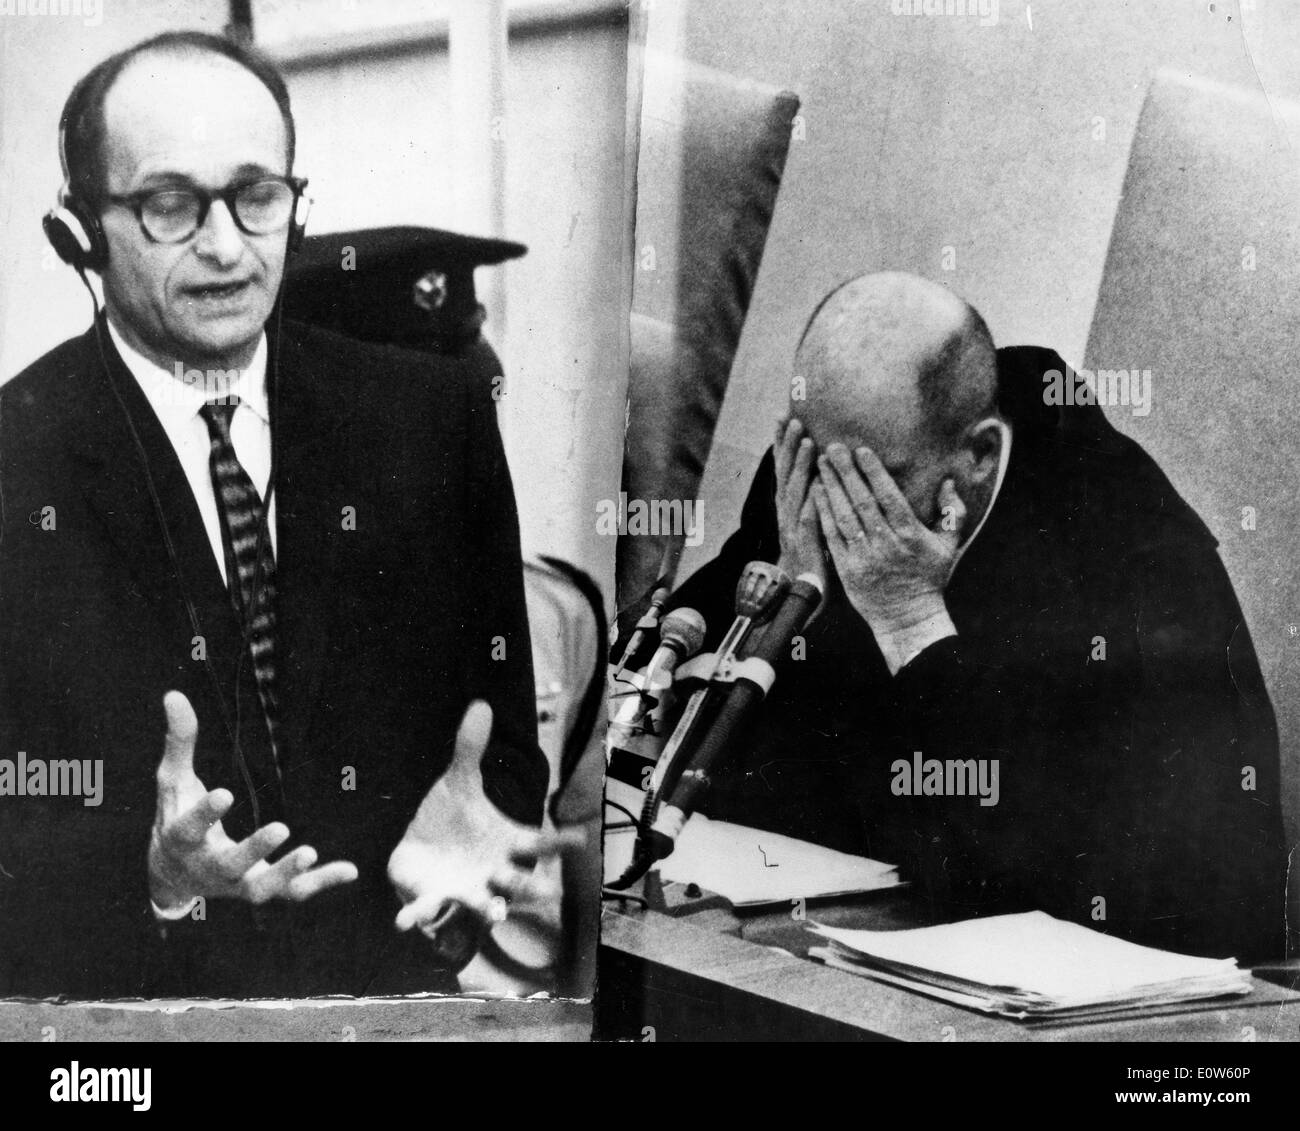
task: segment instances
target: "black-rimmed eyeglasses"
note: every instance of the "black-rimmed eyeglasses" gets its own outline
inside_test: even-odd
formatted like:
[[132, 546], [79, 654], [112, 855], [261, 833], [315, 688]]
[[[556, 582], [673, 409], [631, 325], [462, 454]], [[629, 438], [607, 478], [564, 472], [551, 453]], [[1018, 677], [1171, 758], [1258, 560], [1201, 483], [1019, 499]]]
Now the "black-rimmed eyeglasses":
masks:
[[179, 243], [191, 237], [205, 222], [213, 201], [219, 199], [223, 201], [239, 229], [250, 235], [269, 235], [285, 227], [293, 215], [299, 198], [308, 184], [305, 178], [266, 176], [251, 180], [243, 180], [214, 191], [194, 186], [144, 190], [128, 194], [108, 194], [104, 200], [132, 208], [145, 235], [153, 241], [166, 244]]

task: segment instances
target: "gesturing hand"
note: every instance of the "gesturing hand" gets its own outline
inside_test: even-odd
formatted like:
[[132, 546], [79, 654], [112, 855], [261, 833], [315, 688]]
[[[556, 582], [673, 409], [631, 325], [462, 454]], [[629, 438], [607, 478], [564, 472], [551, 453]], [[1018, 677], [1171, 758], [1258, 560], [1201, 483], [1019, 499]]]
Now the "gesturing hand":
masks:
[[151, 898], [160, 908], [177, 907], [196, 897], [230, 897], [260, 904], [272, 899], [305, 900], [327, 888], [356, 879], [358, 870], [352, 863], [339, 861], [316, 868], [317, 851], [302, 845], [272, 865], [264, 859], [287, 841], [291, 831], [280, 822], [265, 825], [237, 844], [225, 832], [220, 821], [233, 805], [233, 795], [226, 789], [208, 791], [194, 772], [193, 759], [198, 723], [187, 697], [173, 690], [163, 698], [168, 723], [163, 757], [157, 772], [157, 806], [148, 857]]
[[395, 919], [398, 928], [405, 931], [416, 925], [432, 940], [440, 957], [458, 969], [471, 959], [492, 925], [506, 919], [509, 902], [531, 895], [531, 876], [536, 862], [585, 845], [582, 830], [545, 831], [519, 824], [502, 814], [483, 794], [480, 765], [491, 732], [492, 712], [488, 704], [477, 700], [469, 705], [458, 732], [452, 764], [430, 789], [389, 861], [389, 877], [405, 903]]
[[824, 546], [816, 512], [809, 490], [814, 473], [814, 446], [798, 419], [792, 417], [778, 422], [774, 447], [776, 482], [775, 502], [779, 529], [781, 552], [780, 567], [793, 577], [806, 572], [815, 573], [825, 591], [827, 569]]
[[856, 465], [843, 445], [833, 443], [819, 461], [820, 478], [812, 492], [820, 524], [846, 596], [878, 637], [907, 630], [946, 612], [943, 595], [955, 564], [967, 511], [951, 480], [944, 480], [938, 497], [944, 518], [934, 532], [923, 525], [876, 455], [865, 447], [856, 450]]

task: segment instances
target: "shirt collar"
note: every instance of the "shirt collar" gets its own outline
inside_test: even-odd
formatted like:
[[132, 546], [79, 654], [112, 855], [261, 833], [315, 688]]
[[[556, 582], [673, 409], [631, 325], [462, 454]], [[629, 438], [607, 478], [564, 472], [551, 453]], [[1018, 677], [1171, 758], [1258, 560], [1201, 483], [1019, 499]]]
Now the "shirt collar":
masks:
[[[189, 383], [161, 367], [130, 346], [116, 328], [112, 319], [108, 317], [107, 323], [111, 339], [123, 361], [149, 401], [160, 421], [165, 425], [183, 425], [197, 415], [204, 404], [222, 391], [206, 378]], [[270, 423], [266, 389], [267, 341], [263, 332], [250, 363], [226, 389], [227, 394], [234, 394], [265, 423]]]
[[958, 548], [954, 567], [978, 536], [991, 514], [999, 496], [1009, 465], [1013, 439], [1010, 424], [1003, 424], [1003, 440], [999, 457], [999, 464], [992, 496], [979, 522], [968, 539]]

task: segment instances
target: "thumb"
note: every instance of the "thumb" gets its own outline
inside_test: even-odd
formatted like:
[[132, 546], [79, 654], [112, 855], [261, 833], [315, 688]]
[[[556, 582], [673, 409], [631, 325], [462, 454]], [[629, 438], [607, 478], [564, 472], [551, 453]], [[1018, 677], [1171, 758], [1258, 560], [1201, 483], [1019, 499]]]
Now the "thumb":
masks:
[[176, 785], [188, 775], [193, 775], [193, 758], [198, 729], [198, 722], [192, 707], [185, 695], [172, 689], [164, 697], [163, 703], [167, 721], [167, 729], [162, 760], [158, 770], [160, 784]]
[[480, 790], [480, 764], [490, 738], [493, 720], [492, 708], [483, 700], [473, 700], [467, 709], [457, 734], [452, 762], [445, 775], [449, 784], [457, 783]]
[[403, 931], [417, 925], [433, 945], [433, 952], [439, 961], [457, 972], [470, 962], [481, 948], [494, 920], [488, 908], [476, 908], [453, 898], [443, 902], [435, 914], [418, 904], [410, 904], [399, 913], [396, 926]]
[[938, 535], [954, 553], [961, 541], [968, 509], [957, 491], [953, 479], [945, 479], [939, 491], [940, 517]]

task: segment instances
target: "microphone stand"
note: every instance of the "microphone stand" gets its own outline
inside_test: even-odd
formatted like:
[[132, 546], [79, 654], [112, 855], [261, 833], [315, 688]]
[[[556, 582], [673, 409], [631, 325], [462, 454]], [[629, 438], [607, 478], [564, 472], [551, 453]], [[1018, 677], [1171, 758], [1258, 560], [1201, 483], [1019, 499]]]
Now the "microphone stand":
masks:
[[[696, 751], [713, 729], [713, 725], [730, 698], [742, 667], [736, 656], [752, 632], [760, 632], [767, 621], [778, 615], [791, 584], [788, 576], [774, 564], [754, 560], [747, 565], [738, 582], [736, 594], [736, 618], [719, 647], [705, 685], [693, 693], [682, 716], [661, 753], [652, 774], [641, 811], [632, 857], [623, 874], [604, 886], [615, 891], [623, 891], [645, 876], [654, 863], [672, 850], [655, 855], [661, 840], [653, 833], [660, 820], [660, 800], [675, 788], [684, 768], [695, 760]], [[820, 598], [820, 590], [816, 590], [813, 609]]]

